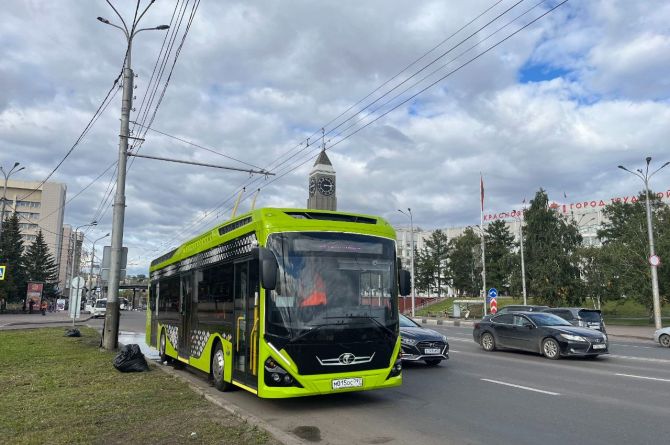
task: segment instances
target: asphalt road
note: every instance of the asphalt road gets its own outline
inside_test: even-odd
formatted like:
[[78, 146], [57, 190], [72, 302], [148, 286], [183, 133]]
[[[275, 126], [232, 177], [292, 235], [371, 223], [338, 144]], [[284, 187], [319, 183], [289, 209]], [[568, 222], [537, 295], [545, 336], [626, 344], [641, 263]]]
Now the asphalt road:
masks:
[[[434, 368], [417, 365], [405, 365], [402, 387], [388, 390], [283, 400], [264, 400], [242, 390], [218, 394], [222, 399], [233, 403], [284, 431], [291, 432], [300, 427], [312, 427], [308, 431], [320, 433], [322, 444], [495, 444], [654, 444], [667, 443], [670, 436], [670, 351], [651, 342], [612, 340], [609, 355], [596, 360], [566, 359], [554, 362], [533, 354], [499, 351], [487, 353], [473, 342], [470, 328], [430, 326], [448, 335], [451, 347], [451, 359]], [[122, 317], [121, 328], [143, 332], [144, 326], [136, 318], [141, 312]], [[206, 378], [202, 377], [197, 380], [207, 386]]]

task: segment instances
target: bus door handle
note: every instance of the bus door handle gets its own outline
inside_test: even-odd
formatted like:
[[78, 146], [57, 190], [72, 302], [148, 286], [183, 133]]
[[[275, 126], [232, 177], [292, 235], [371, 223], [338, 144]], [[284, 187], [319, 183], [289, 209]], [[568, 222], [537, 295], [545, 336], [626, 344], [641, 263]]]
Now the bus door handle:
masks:
[[240, 340], [240, 332], [241, 322], [245, 320], [245, 316], [240, 316], [237, 318], [236, 329], [236, 348], [237, 352], [239, 352]]

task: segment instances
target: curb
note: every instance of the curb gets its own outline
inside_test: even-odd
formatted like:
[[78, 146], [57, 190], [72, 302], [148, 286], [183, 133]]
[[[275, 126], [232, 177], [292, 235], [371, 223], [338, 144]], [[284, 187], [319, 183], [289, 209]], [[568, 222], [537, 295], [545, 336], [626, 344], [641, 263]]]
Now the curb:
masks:
[[[34, 321], [26, 322], [13, 322], [2, 325], [3, 326], [9, 326], [32, 325], [55, 324], [60, 324], [67, 323], [71, 324], [73, 320], [50, 320], [46, 320], [37, 322], [38, 321], [32, 322]], [[87, 318], [82, 318], [75, 320], [75, 324], [80, 323], [86, 322], [95, 317], [91, 316]]]
[[186, 383], [193, 391], [202, 396], [207, 400], [248, 423], [266, 431], [284, 445], [307, 445], [307, 443], [292, 435], [274, 426], [234, 404], [228, 401], [224, 402], [210, 393], [214, 391], [219, 394], [219, 391], [210, 387], [204, 388], [200, 385], [182, 374], [178, 371], [169, 366], [155, 363], [151, 365], [172, 376], [177, 378]]

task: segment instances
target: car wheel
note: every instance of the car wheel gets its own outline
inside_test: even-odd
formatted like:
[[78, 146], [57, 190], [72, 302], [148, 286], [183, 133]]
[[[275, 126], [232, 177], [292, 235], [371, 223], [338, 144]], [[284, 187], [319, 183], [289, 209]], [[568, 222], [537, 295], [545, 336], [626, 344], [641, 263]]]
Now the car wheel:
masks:
[[542, 346], [542, 351], [544, 356], [549, 359], [556, 360], [560, 358], [560, 348], [558, 342], [552, 338], [548, 338], [543, 341]]
[[666, 334], [664, 334], [659, 337], [659, 342], [662, 346], [670, 348], [670, 335]]
[[165, 350], [166, 352], [166, 339], [165, 332], [166, 331], [162, 330], [159, 342], [159, 355], [161, 362], [162, 363], [169, 362], [167, 363], [171, 362], [171, 357], [167, 356]]
[[428, 366], [437, 366], [443, 360], [441, 359], [426, 359], [425, 362]]
[[487, 332], [483, 334], [482, 335], [480, 340], [482, 346], [484, 350], [489, 351], [494, 351], [496, 347], [495, 344], [495, 340], [492, 334], [491, 334]]
[[218, 390], [222, 391], [226, 391], [231, 389], [231, 383], [225, 381], [224, 376], [225, 361], [224, 357], [224, 353], [221, 344], [217, 343], [214, 349], [214, 352], [212, 356], [211, 373], [214, 385]]

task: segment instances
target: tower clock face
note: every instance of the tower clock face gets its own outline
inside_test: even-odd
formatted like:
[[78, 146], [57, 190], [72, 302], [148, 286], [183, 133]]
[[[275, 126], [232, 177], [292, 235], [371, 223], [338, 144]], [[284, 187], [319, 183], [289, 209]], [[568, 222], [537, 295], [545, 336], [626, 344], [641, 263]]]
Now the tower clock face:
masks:
[[320, 177], [317, 181], [317, 186], [319, 193], [325, 196], [329, 196], [335, 193], [335, 182], [333, 178], [327, 177]]
[[314, 196], [316, 191], [317, 183], [315, 176], [309, 179], [309, 196]]

